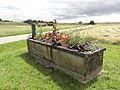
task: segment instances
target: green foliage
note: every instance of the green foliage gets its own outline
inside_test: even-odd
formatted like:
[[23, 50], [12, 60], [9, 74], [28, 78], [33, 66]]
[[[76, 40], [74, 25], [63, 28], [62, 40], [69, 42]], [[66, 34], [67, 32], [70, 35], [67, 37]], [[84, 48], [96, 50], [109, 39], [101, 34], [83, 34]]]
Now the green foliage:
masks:
[[2, 21], [1, 17], [0, 19], [0, 23]]
[[78, 24], [82, 24], [82, 21], [79, 21]]
[[80, 35], [75, 35], [77, 36], [71, 36], [70, 44], [71, 43], [75, 43], [73, 44], [81, 43], [85, 41], [85, 39], [80, 37]]
[[32, 24], [33, 21], [31, 19], [27, 19], [29, 20], [24, 21], [24, 23]]
[[96, 24], [95, 23], [92, 19], [89, 24], [92, 25]]

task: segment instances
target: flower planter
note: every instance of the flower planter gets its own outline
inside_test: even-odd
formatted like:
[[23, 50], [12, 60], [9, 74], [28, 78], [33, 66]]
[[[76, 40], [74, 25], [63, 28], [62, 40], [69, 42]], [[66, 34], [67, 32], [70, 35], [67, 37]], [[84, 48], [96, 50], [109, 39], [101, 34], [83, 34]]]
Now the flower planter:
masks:
[[62, 46], [53, 46], [49, 43], [43, 42], [36, 40], [31, 39], [27, 39], [28, 51], [32, 56], [36, 58], [37, 62], [38, 62], [43, 65], [47, 67], [54, 67], [52, 68], [60, 70], [69, 75], [73, 77], [83, 83], [85, 83], [91, 80], [97, 76], [101, 71], [102, 70], [103, 58], [103, 53], [105, 49], [106, 48], [100, 48], [100, 49], [95, 51], [91, 53], [78, 52], [77, 50], [72, 50]]

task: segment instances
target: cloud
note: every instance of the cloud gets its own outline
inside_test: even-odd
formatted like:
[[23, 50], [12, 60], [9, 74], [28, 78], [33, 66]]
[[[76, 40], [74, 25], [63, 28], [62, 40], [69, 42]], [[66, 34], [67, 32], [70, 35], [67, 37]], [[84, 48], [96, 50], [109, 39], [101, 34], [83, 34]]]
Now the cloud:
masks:
[[[28, 18], [35, 19], [52, 20], [56, 18], [58, 20], [69, 20], [88, 19], [95, 19], [96, 17], [96, 20], [103, 16], [104, 17], [109, 16], [115, 17], [117, 16], [114, 16], [116, 13], [118, 18], [120, 15], [120, 9], [119, 4], [120, 6], [120, 0], [106, 0], [108, 1], [102, 0], [24, 0], [24, 2], [21, 2], [21, 0], [1, 0], [0, 7], [0, 17], [3, 18], [9, 18], [13, 19], [14, 15], [15, 16], [18, 18], [30, 19]], [[110, 17], [110, 21], [111, 19], [111, 17]], [[117, 20], [119, 19], [115, 19]]]
[[4, 7], [0, 7], [0, 8], [12, 10], [19, 10], [21, 9], [13, 6], [6, 6]]
[[52, 12], [50, 13], [53, 13], [54, 16], [58, 17], [58, 19], [71, 19], [81, 17], [96, 16], [107, 15], [117, 13], [117, 14], [120, 13], [120, 9], [119, 4], [120, 6], [120, 0], [106, 0], [108, 1], [100, 0], [73, 0], [75, 1], [71, 0], [70, 1], [66, 0], [68, 1], [61, 0], [63, 1], [59, 0], [52, 0], [51, 3], [53, 3], [59, 6], [61, 3], [67, 6], [63, 8], [54, 7]]

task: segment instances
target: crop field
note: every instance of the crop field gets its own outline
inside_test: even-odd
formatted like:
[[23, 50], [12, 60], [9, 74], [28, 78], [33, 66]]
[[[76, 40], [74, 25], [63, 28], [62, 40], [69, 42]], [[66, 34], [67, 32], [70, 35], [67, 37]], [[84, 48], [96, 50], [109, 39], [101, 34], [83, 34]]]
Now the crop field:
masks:
[[70, 35], [74, 36], [78, 35], [77, 36], [84, 38], [86, 37], [90, 37], [102, 40], [106, 41], [115, 42], [113, 43], [118, 42], [120, 42], [120, 24], [118, 25], [110, 25], [112, 26], [108, 25], [96, 25], [90, 28], [82, 29], [78, 30], [74, 30], [74, 32], [72, 31], [67, 33], [70, 33]]

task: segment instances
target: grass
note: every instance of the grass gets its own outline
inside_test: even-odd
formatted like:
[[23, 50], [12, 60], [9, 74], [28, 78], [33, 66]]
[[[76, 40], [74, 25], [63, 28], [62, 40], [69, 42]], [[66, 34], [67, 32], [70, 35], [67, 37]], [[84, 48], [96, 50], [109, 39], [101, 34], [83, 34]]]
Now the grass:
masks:
[[120, 90], [120, 69], [120, 46], [118, 45], [116, 45], [104, 43], [103, 46], [107, 48], [107, 50], [104, 55], [103, 69], [103, 73], [99, 76], [93, 80], [86, 84], [83, 84], [81, 83], [69, 76], [64, 74], [64, 73], [57, 70], [53, 70], [49, 68], [46, 68], [40, 65], [33, 60], [35, 59], [31, 57], [27, 52], [27, 50], [26, 41], [20, 41], [16, 42], [7, 44], [0, 45], [0, 90]]
[[16, 25], [18, 26], [0, 26], [0, 37], [9, 36], [17, 35], [30, 33], [30, 28], [31, 30], [30, 26], [26, 25], [28, 26], [23, 25], [25, 26], [20, 26]]
[[[0, 22], [0, 37], [9, 36], [17, 35], [26, 34], [30, 34], [31, 32], [31, 26], [27, 24], [23, 23], [8, 22]], [[69, 25], [65, 24], [67, 25], [58, 25], [58, 28], [61, 29], [65, 29], [79, 27], [83, 26], [81, 25]], [[39, 27], [37, 28], [37, 32], [40, 32], [41, 30], [44, 31], [51, 31], [52, 29], [52, 27], [51, 26], [47, 26], [45, 27]]]

